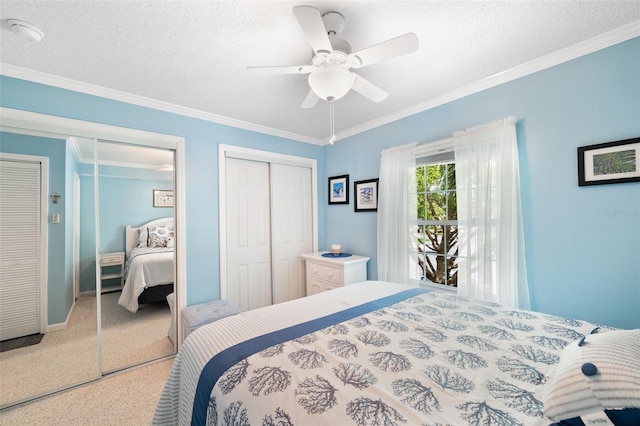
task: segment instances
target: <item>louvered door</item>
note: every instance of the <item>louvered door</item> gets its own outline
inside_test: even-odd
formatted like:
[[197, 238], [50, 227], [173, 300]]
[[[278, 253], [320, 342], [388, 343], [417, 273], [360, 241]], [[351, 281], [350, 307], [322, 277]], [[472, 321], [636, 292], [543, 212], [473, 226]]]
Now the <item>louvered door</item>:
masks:
[[4, 340], [40, 332], [39, 240], [40, 232], [40, 164], [12, 161], [1, 159], [0, 164], [0, 340]]

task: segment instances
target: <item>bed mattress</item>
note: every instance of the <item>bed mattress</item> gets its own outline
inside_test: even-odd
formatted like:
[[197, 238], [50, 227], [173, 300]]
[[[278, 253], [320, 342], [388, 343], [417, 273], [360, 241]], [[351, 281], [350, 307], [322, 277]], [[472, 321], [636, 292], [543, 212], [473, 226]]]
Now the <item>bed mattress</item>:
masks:
[[125, 270], [125, 283], [120, 297], [118, 303], [131, 312], [136, 313], [139, 307], [139, 301], [138, 299], [142, 292], [149, 288], [173, 283], [174, 279], [174, 252], [173, 248], [159, 248], [137, 247], [130, 251]]
[[473, 300], [443, 291], [430, 291], [392, 283], [369, 281], [226, 318], [198, 329], [186, 339], [175, 360], [155, 413], [154, 424], [247, 424], [380, 425], [447, 424], [546, 425], [542, 411], [544, 393], [563, 348], [596, 327], [590, 323], [504, 307], [497, 304]]

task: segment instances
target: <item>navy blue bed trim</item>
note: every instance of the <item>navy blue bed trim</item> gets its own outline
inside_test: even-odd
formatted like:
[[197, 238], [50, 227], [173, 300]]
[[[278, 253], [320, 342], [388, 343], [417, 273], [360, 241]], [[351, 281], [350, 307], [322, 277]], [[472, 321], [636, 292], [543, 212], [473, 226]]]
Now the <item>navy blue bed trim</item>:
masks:
[[391, 305], [429, 291], [421, 288], [414, 288], [398, 293], [319, 318], [253, 338], [225, 349], [211, 358], [204, 367], [200, 375], [194, 400], [191, 425], [204, 425], [206, 421], [207, 409], [211, 392], [216, 383], [226, 370], [241, 360], [270, 347], [354, 318], [359, 316]]

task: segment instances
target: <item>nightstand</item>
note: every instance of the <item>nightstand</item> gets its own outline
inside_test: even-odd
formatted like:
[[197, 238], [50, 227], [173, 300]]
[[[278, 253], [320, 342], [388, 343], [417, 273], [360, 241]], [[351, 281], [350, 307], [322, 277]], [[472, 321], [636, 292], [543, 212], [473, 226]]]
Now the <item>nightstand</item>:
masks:
[[335, 288], [367, 280], [367, 270], [366, 268], [369, 257], [354, 255], [347, 257], [323, 257], [322, 254], [329, 252], [317, 252], [300, 255], [305, 259], [306, 269], [306, 284], [307, 296]]
[[119, 279], [120, 281], [119, 286], [103, 286], [101, 292], [104, 293], [115, 291], [119, 291], [123, 288], [125, 253], [123, 252], [100, 253], [101, 281]]

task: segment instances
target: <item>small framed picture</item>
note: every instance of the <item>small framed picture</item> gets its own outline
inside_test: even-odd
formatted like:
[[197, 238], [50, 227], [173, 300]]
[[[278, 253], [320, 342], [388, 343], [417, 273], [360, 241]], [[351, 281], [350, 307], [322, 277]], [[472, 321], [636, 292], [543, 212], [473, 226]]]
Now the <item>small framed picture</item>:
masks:
[[153, 207], [174, 207], [174, 190], [153, 190]]
[[577, 151], [578, 155], [578, 180], [579, 186], [633, 182], [640, 182], [640, 138], [629, 139], [593, 145], [578, 147]]
[[371, 179], [369, 180], [358, 181], [354, 182], [354, 187], [355, 201], [354, 208], [355, 212], [377, 211], [378, 203], [378, 183], [379, 179]]
[[328, 204], [349, 204], [349, 175], [341, 175], [341, 176], [328, 177]]

